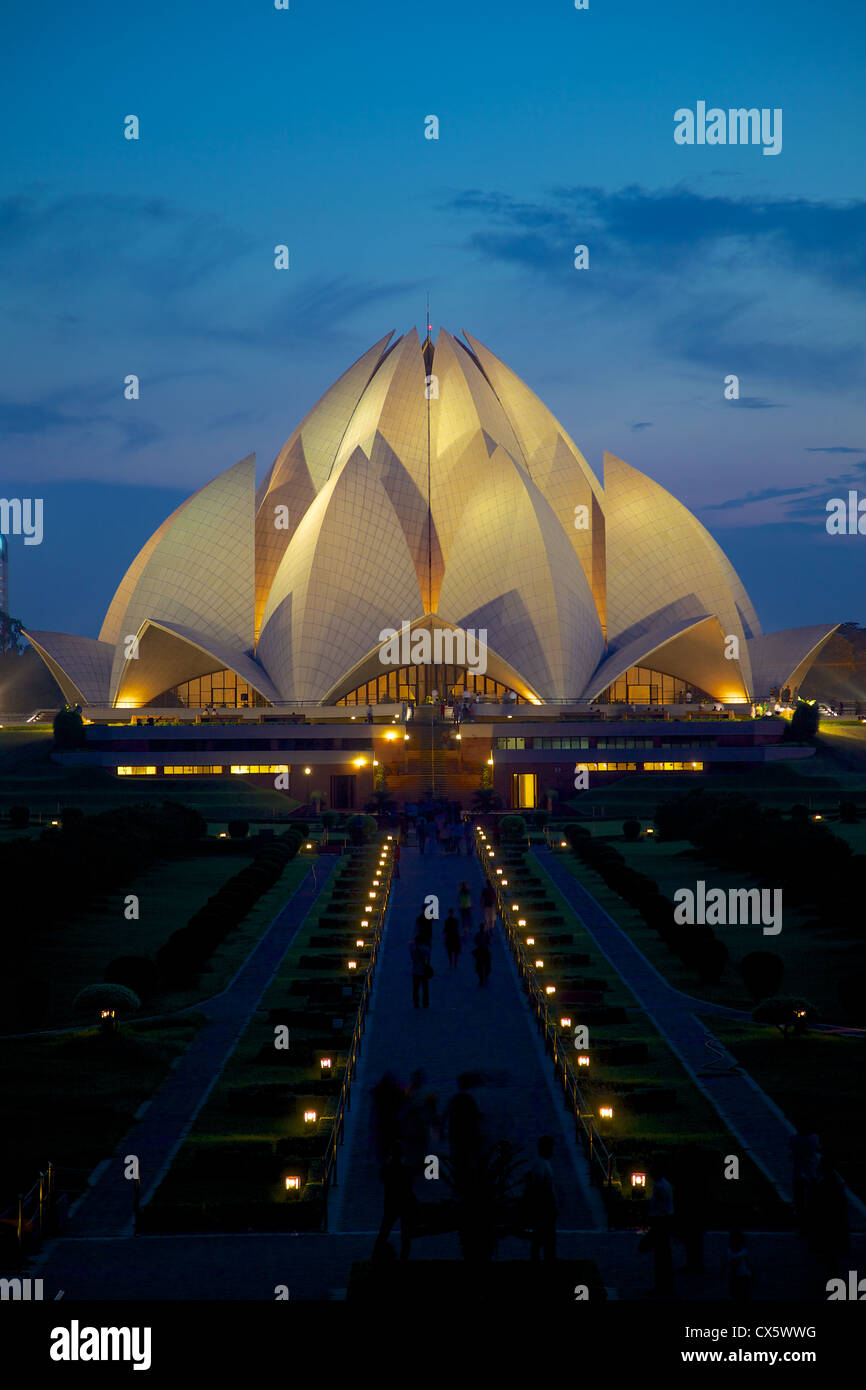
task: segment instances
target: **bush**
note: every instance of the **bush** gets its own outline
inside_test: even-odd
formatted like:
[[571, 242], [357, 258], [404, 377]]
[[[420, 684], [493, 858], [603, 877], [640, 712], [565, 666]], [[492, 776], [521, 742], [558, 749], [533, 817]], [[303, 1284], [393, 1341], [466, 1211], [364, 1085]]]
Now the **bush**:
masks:
[[19, 829], [25, 828], [29, 825], [30, 819], [30, 811], [29, 806], [17, 805], [10, 808], [9, 817], [12, 828]]
[[156, 985], [156, 965], [151, 958], [144, 956], [127, 956], [114, 959], [106, 968], [103, 978], [106, 983], [122, 985], [142, 999], [153, 993]]
[[369, 815], [354, 814], [347, 819], [346, 827], [350, 843], [355, 846], [359, 846], [372, 840], [377, 830], [377, 824], [375, 818]]
[[818, 732], [819, 718], [818, 704], [811, 704], [800, 700], [796, 706], [790, 722], [785, 731], [787, 738], [797, 741], [812, 741]]
[[335, 827], [339, 819], [339, 814], [335, 811], [331, 810], [327, 810], [322, 813], [322, 823], [324, 828], [330, 830]]
[[227, 828], [228, 834], [231, 839], [243, 839], [247, 837], [249, 833], [249, 825], [248, 821], [240, 819], [233, 819], [228, 821]]
[[74, 997], [73, 1006], [77, 1012], [95, 1014], [104, 1009], [112, 1009], [119, 1015], [135, 1013], [140, 1007], [140, 999], [133, 991], [120, 984], [108, 983], [97, 983], [85, 987]]
[[58, 712], [53, 721], [54, 745], [57, 750], [70, 750], [83, 748], [86, 744], [83, 720], [80, 709], [67, 706]]
[[623, 835], [626, 841], [635, 842], [640, 837], [641, 826], [639, 821], [634, 819], [628, 819], [623, 824]]
[[798, 997], [784, 997], [778, 996], [764, 1001], [753, 1011], [752, 1018], [754, 1022], [772, 1024], [778, 1027], [786, 1041], [790, 1032], [801, 1033], [807, 1031], [808, 1023], [818, 1018], [818, 1011], [810, 1002]]
[[525, 818], [519, 815], [505, 815], [499, 822], [498, 829], [501, 840], [507, 842], [513, 842], [525, 839], [527, 828]]
[[756, 951], [747, 955], [740, 961], [739, 969], [749, 994], [756, 1001], [776, 995], [781, 985], [784, 973], [784, 962], [780, 956], [770, 951]]

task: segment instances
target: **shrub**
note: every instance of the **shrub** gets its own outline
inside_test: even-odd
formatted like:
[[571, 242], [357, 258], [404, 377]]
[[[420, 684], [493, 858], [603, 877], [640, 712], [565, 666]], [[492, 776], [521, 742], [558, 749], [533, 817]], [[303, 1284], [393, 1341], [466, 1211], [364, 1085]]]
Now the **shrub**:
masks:
[[628, 819], [623, 824], [623, 835], [626, 841], [633, 842], [637, 840], [640, 836], [641, 826], [639, 821], [634, 819]]
[[525, 818], [519, 815], [506, 815], [500, 820], [498, 828], [501, 839], [506, 842], [512, 842], [525, 839], [527, 828]]
[[135, 1013], [140, 1007], [140, 999], [133, 991], [120, 984], [110, 983], [96, 983], [85, 987], [74, 997], [73, 1006], [76, 1012], [94, 1014], [104, 1009], [112, 1009], [119, 1015]]
[[377, 825], [374, 817], [368, 815], [354, 814], [347, 819], [346, 826], [351, 845], [359, 846], [372, 840], [377, 830]]
[[17, 805], [10, 808], [9, 817], [12, 828], [19, 829], [27, 827], [30, 821], [30, 810], [28, 806]]
[[114, 959], [106, 968], [103, 976], [105, 983], [118, 984], [124, 986], [142, 999], [153, 993], [156, 983], [156, 966], [151, 958], [144, 956], [127, 956]]
[[739, 969], [749, 994], [756, 1001], [776, 995], [781, 985], [784, 973], [784, 962], [780, 956], [770, 951], [756, 951], [747, 955], [740, 961]]
[[755, 1022], [772, 1024], [778, 1028], [786, 1040], [791, 1032], [800, 1033], [807, 1031], [808, 1023], [818, 1018], [818, 1011], [810, 1002], [798, 997], [784, 997], [778, 996], [764, 1001], [753, 1011], [752, 1018]]
[[338, 822], [339, 816], [337, 812], [332, 810], [327, 810], [322, 813], [322, 821], [323, 827], [329, 830], [334, 828]]
[[242, 839], [247, 837], [249, 833], [249, 825], [248, 821], [240, 819], [233, 819], [228, 821], [227, 828], [228, 834], [231, 839]]
[[83, 720], [79, 709], [67, 706], [58, 712], [53, 721], [54, 744], [56, 749], [61, 750], [79, 749], [85, 746], [85, 736]]

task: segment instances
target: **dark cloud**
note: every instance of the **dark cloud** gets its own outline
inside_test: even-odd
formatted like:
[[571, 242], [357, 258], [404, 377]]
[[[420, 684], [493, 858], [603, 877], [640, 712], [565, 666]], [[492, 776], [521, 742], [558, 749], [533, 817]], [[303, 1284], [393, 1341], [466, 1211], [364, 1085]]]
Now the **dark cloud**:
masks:
[[654, 422], [641, 421], [635, 422], [630, 425], [630, 430], [633, 432], [639, 432], [645, 429], [652, 427], [653, 423]]
[[723, 501], [718, 503], [705, 505], [701, 510], [708, 511], [719, 511], [735, 509], [752, 503], [811, 492], [812, 485], [792, 488], [768, 488], [755, 492], [748, 493], [744, 496]]
[[805, 451], [811, 453], [840, 454], [845, 454], [866, 453], [866, 448], [856, 448], [845, 446], [823, 446], [819, 447], [807, 447]]

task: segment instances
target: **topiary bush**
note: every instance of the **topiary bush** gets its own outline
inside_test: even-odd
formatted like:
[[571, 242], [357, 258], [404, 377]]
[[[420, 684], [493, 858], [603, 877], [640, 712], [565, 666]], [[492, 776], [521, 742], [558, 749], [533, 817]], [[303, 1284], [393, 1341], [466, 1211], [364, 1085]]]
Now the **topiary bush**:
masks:
[[512, 842], [525, 839], [527, 828], [525, 819], [519, 815], [506, 815], [499, 821], [498, 829], [501, 840], [505, 842]]
[[243, 839], [248, 837], [249, 833], [249, 822], [242, 819], [233, 819], [228, 821], [227, 826], [228, 835], [232, 839]]
[[634, 819], [629, 819], [624, 822], [622, 827], [624, 839], [629, 842], [633, 842], [637, 841], [640, 835], [641, 825], [639, 821]]
[[771, 1024], [777, 1027], [786, 1041], [792, 1033], [803, 1033], [807, 1031], [809, 1023], [819, 1017], [818, 1010], [810, 1002], [798, 997], [784, 997], [778, 996], [764, 1001], [753, 1011], [752, 1018], [754, 1022]]

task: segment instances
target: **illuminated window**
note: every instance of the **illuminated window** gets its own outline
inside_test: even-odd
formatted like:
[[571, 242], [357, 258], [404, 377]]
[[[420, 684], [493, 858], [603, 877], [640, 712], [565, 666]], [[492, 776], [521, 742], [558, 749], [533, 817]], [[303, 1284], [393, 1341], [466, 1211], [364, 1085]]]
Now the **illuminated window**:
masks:
[[274, 773], [286, 773], [290, 770], [287, 765], [232, 765], [230, 769], [232, 774], [251, 774]]
[[208, 765], [168, 765], [163, 768], [164, 775], [202, 775], [206, 774], [210, 775], [221, 774], [223, 770], [222, 766]]
[[157, 769], [155, 766], [117, 766], [116, 771], [118, 776], [143, 775], [152, 776], [156, 775]]

